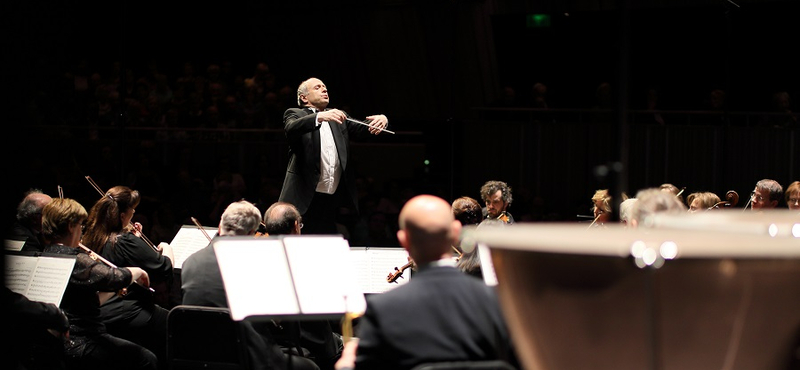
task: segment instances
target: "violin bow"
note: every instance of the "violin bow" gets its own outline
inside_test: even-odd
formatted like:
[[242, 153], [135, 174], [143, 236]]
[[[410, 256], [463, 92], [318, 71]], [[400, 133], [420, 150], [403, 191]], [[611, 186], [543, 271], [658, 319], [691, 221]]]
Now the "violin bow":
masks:
[[198, 227], [208, 240], [210, 243], [212, 240], [212, 238], [210, 236], [201, 225], [198, 220], [194, 217], [191, 217], [192, 222]]

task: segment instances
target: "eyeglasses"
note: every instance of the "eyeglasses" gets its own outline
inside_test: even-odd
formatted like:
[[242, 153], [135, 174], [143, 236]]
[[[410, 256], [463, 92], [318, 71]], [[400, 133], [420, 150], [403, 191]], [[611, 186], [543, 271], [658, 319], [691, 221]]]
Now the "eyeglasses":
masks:
[[796, 203], [800, 203], [800, 198], [789, 198], [788, 201], [789, 204]]

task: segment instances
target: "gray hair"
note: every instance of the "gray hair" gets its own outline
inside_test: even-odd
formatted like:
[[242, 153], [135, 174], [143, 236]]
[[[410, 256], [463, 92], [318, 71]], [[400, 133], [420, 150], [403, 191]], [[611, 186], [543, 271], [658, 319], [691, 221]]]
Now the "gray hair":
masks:
[[230, 204], [225, 210], [221, 217], [219, 225], [219, 231], [220, 235], [249, 235], [255, 232], [261, 223], [261, 214], [259, 209], [251, 203], [245, 200], [241, 200]]

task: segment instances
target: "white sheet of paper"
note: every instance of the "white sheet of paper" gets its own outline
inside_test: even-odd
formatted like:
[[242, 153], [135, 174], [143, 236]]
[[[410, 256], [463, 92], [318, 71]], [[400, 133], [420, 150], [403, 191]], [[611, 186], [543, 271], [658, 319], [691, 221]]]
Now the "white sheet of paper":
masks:
[[25, 241], [21, 240], [5, 239], [4, 246], [5, 250], [14, 251], [21, 251], [25, 243]]
[[[358, 295], [363, 299], [363, 294], [357, 287], [349, 258], [350, 251], [348, 242], [340, 236], [291, 236], [283, 239], [295, 284], [302, 313], [307, 314], [333, 314], [358, 311], [363, 312]], [[348, 304], [356, 306], [348, 308]]]
[[6, 285], [9, 289], [25, 296], [31, 300], [52, 303], [59, 306], [74, 266], [75, 258], [35, 256], [6, 255], [5, 277]]
[[213, 247], [215, 251], [225, 287], [232, 318], [239, 321], [251, 316], [278, 316], [299, 314], [300, 310], [283, 244], [280, 240], [267, 238], [247, 238], [223, 237], [216, 240]]
[[498, 282], [491, 257], [490, 248], [485, 244], [479, 242], [478, 247], [479, 258], [481, 263], [481, 269], [483, 276], [484, 282], [488, 285], [492, 286], [496, 286]]
[[248, 318], [303, 318], [303, 316], [338, 318], [347, 313], [364, 313], [367, 301], [355, 282], [355, 276], [349, 258], [349, 244], [340, 236], [288, 236], [283, 238], [224, 237], [215, 239], [213, 246], [215, 251], [225, 287], [232, 318], [238, 321]]
[[175, 261], [173, 261], [173, 268], [178, 269], [182, 268], [183, 262], [191, 255], [201, 249], [209, 245], [209, 240], [203, 232], [203, 230], [213, 239], [218, 232], [217, 228], [203, 227], [202, 230], [195, 225], [183, 225], [170, 243], [174, 253]]
[[408, 252], [402, 248], [376, 247], [355, 247], [351, 246], [349, 255], [353, 268], [358, 286], [363, 293], [382, 293], [409, 282], [411, 278], [411, 274], [408, 268], [394, 284], [387, 282], [387, 277], [408, 262]]

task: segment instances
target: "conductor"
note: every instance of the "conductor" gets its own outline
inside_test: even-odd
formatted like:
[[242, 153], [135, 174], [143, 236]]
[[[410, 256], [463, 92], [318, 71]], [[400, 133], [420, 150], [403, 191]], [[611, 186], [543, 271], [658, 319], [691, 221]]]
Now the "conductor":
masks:
[[279, 201], [294, 204], [302, 216], [305, 224], [304, 234], [338, 234], [336, 216], [341, 208], [346, 208], [358, 213], [358, 205], [353, 164], [350, 159], [349, 146], [350, 138], [358, 138], [365, 137], [369, 134], [377, 135], [384, 131], [388, 125], [388, 118], [383, 114], [366, 116], [366, 122], [352, 120], [346, 112], [338, 109], [328, 109], [329, 101], [328, 89], [320, 79], [312, 77], [302, 82], [297, 89], [297, 101], [299, 108], [288, 108], [284, 114], [284, 128], [289, 146], [289, 159]]

